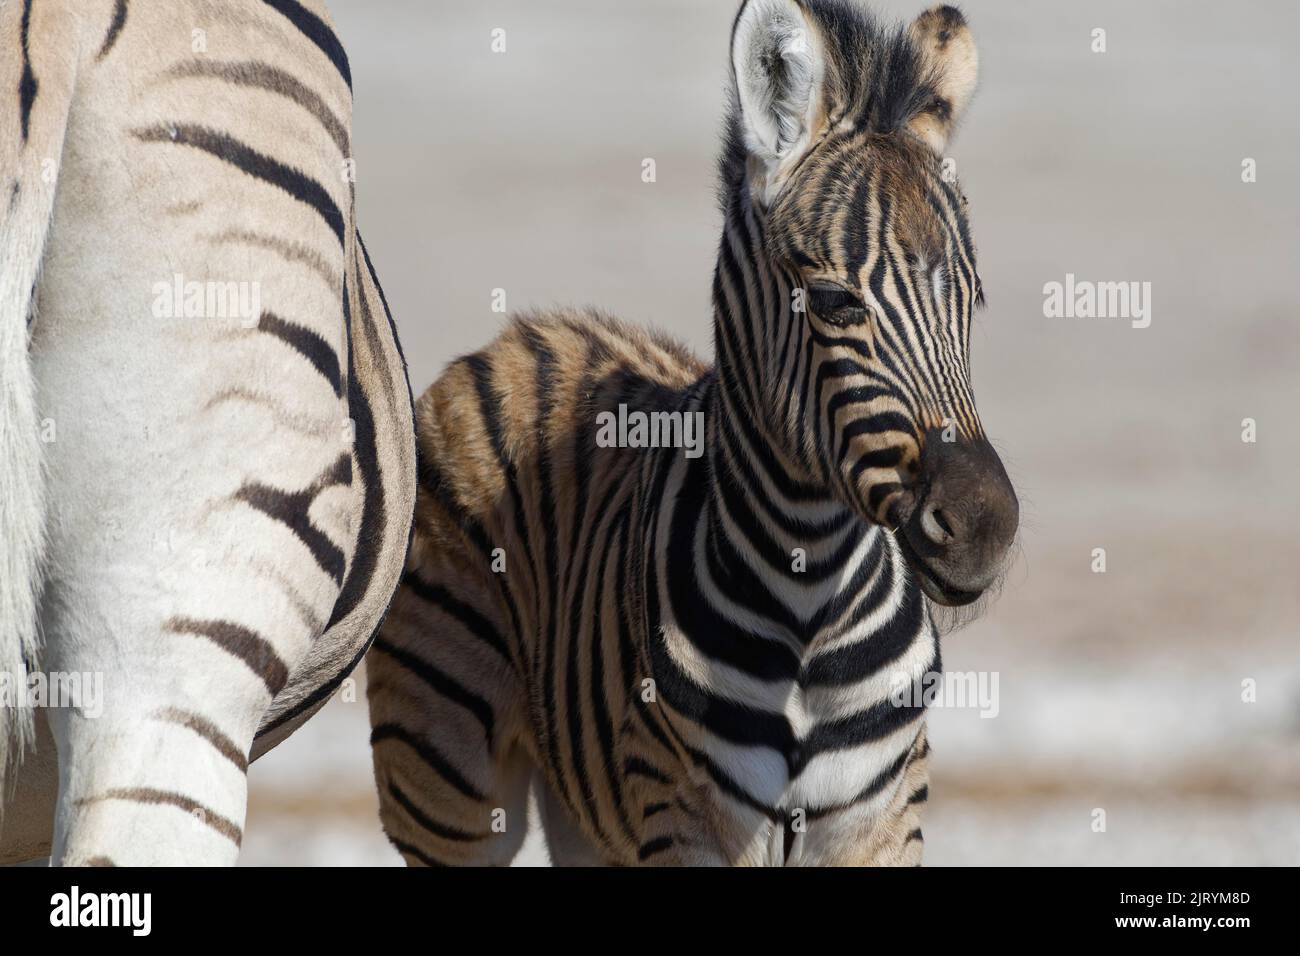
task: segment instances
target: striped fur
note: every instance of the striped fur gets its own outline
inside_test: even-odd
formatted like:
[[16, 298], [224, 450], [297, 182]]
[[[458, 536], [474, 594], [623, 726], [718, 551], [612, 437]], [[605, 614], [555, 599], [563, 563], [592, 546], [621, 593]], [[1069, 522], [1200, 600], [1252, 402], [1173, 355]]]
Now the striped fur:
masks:
[[[920, 813], [928, 796], [924, 699], [899, 699], [894, 692], [940, 670], [939, 645], [926, 596], [957, 604], [985, 586], [1014, 532], [1014, 500], [1000, 467], [976, 467], [982, 432], [966, 373], [968, 330], [979, 287], [961, 194], [941, 178], [934, 131], [950, 131], [957, 112], [938, 101], [970, 98], [923, 41], [938, 29], [951, 52], [974, 50], [960, 14], [931, 10], [909, 31], [887, 32], [846, 3], [749, 0], [733, 33], [734, 101], [721, 168], [725, 221], [713, 288], [716, 365], [706, 366], [677, 345], [589, 311], [518, 317], [490, 347], [454, 362], [416, 404], [420, 487], [414, 538], [402, 588], [368, 660], [375, 768], [386, 832], [410, 864], [506, 864], [523, 841], [525, 796], [535, 780], [553, 860], [565, 864], [917, 864], [922, 852]], [[605, 447], [598, 423], [624, 406], [633, 412], [703, 414], [706, 440], [700, 458], [676, 448]], [[973, 524], [965, 555], [921, 540], [946, 520], [933, 505], [944, 484], [963, 489], [997, 519]], [[970, 501], [943, 500], [958, 526]], [[962, 438], [949, 450], [936, 432], [950, 426]]]
[[[6, 775], [17, 822], [0, 830], [0, 861], [46, 852], [59, 863], [230, 863], [242, 840], [248, 762], [284, 739], [328, 699], [368, 647], [399, 580], [416, 496], [412, 401], [393, 321], [356, 225], [350, 176], [351, 72], [320, 0], [28, 0], [0, 6], [0, 94], [14, 100], [0, 115], [0, 237], [5, 265], [0, 297], [0, 359], [6, 371], [1, 478], [4, 494], [0, 666], [23, 681], [29, 671], [101, 674], [102, 714], [83, 707], [1, 712], [0, 739], [57, 744], [60, 767], [36, 754]], [[257, 290], [255, 312], [213, 314], [202, 295], [190, 314], [170, 293], [175, 283]], [[32, 444], [41, 423], [53, 426], [53, 440]]]

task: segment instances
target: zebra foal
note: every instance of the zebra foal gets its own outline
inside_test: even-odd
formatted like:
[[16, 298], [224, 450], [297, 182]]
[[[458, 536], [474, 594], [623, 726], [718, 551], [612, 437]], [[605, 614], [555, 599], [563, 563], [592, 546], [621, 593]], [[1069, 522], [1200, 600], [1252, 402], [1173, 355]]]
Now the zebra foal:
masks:
[[[386, 832], [411, 864], [506, 864], [523, 841], [525, 796], [535, 779], [552, 857], [558, 863], [675, 864], [914, 864], [922, 858], [920, 815], [928, 792], [924, 700], [895, 694], [941, 669], [930, 606], [973, 603], [997, 577], [1018, 525], [1018, 500], [977, 414], [968, 374], [969, 327], [981, 293], [963, 195], [942, 175], [941, 154], [975, 87], [978, 55], [965, 19], [951, 6], [931, 9], [906, 28], [885, 29], [858, 7], [838, 0], [747, 0], [736, 18], [731, 42], [732, 94], [720, 171], [725, 220], [713, 285], [715, 365], [707, 366], [673, 343], [587, 311], [519, 317], [490, 347], [454, 362], [417, 403], [419, 490], [413, 544], [399, 596], [367, 660], [374, 758]], [[671, 448], [606, 447], [597, 424], [630, 411], [705, 419], [704, 455]]]

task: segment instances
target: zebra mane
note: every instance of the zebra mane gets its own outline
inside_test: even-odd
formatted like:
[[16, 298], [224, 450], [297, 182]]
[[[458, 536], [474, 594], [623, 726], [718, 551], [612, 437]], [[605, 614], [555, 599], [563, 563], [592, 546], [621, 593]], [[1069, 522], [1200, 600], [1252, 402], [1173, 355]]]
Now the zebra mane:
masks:
[[[858, 127], [886, 135], [901, 130], [908, 122], [931, 107], [936, 97], [934, 79], [923, 67], [921, 57], [904, 24], [883, 25], [872, 12], [852, 0], [801, 0], [801, 5], [820, 26], [827, 45], [828, 74], [824, 92], [830, 114], [854, 117]], [[724, 121], [723, 146], [718, 165], [718, 199], [724, 210], [744, 181], [747, 154], [740, 113], [739, 97], [733, 82]]]

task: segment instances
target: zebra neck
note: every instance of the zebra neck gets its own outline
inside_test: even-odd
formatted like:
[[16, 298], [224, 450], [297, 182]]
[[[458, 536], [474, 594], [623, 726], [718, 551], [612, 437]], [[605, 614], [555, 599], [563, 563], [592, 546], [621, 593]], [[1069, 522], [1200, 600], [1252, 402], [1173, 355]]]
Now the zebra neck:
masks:
[[751, 632], [805, 649], [818, 638], [838, 633], [865, 609], [858, 600], [876, 578], [891, 577], [896, 552], [884, 531], [864, 521], [829, 492], [788, 467], [749, 420], [728, 403], [719, 380], [700, 397], [708, 425], [705, 458], [688, 470], [680, 503], [688, 520], [677, 522], [679, 554], [692, 554], [700, 596], [722, 614], [737, 619], [736, 609], [743, 608]]
[[793, 310], [799, 279], [769, 256], [764, 214], [752, 206], [745, 191], [740, 191], [726, 205], [712, 291], [713, 317], [719, 410], [743, 422], [780, 461], [782, 470], [802, 485], [826, 480], [820, 466], [809, 458], [807, 446], [797, 435], [804, 399], [799, 384], [806, 353], [801, 343], [801, 317]]
[[685, 469], [670, 548], [695, 568], [695, 597], [713, 606], [720, 618], [749, 622], [733, 634], [761, 634], [805, 651], [817, 640], [840, 633], [881, 604], [897, 598], [894, 585], [902, 580], [901, 558], [888, 533], [862, 519], [830, 491], [830, 486], [791, 432], [799, 371], [798, 317], [789, 306], [796, 282], [767, 256], [762, 217], [741, 194], [728, 203], [713, 286], [716, 373], [698, 399], [706, 421], [706, 456]]

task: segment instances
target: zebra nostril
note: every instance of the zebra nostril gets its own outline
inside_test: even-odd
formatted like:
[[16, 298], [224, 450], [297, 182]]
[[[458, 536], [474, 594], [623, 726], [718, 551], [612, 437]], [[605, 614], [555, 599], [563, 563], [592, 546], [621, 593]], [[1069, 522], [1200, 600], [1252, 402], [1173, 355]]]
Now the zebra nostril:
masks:
[[927, 505], [921, 514], [921, 526], [926, 537], [936, 545], [944, 545], [955, 537], [954, 531], [942, 512], [937, 506]]

